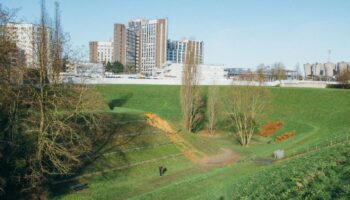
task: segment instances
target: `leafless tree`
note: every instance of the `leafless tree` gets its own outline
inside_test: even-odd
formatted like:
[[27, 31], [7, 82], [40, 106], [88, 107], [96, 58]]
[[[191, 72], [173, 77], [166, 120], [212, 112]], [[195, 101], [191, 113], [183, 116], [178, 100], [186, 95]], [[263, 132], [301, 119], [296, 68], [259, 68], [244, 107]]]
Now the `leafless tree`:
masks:
[[259, 83], [260, 86], [263, 85], [266, 80], [265, 73], [265, 66], [263, 63], [261, 64], [257, 67], [256, 74], [256, 78]]
[[[34, 48], [35, 58], [34, 68], [24, 69], [23, 81], [17, 81], [10, 84], [0, 81], [0, 134], [0, 176], [5, 176], [8, 185], [12, 187], [7, 191], [7, 197], [12, 198], [39, 199], [46, 196], [45, 188], [51, 178], [58, 176], [63, 176], [71, 174], [83, 163], [82, 156], [87, 155], [92, 151], [94, 141], [98, 138], [101, 133], [100, 116], [96, 111], [102, 103], [98, 95], [90, 88], [84, 85], [59, 84], [59, 70], [62, 60], [63, 39], [59, 35], [60, 24], [58, 15], [56, 15], [55, 29], [49, 26], [46, 11], [45, 1], [42, 0], [40, 22], [36, 30], [37, 36], [34, 40]], [[1, 66], [8, 66], [6, 61], [0, 60]], [[8, 55], [0, 52], [0, 56], [8, 59]], [[56, 13], [60, 12], [56, 3]]]
[[275, 77], [276, 80], [279, 80], [280, 84], [282, 80], [285, 80], [286, 76], [286, 72], [284, 64], [281, 62], [277, 62], [273, 64], [272, 67], [273, 72], [272, 72], [274, 77]]
[[50, 79], [53, 83], [57, 84], [60, 80], [59, 79], [59, 73], [63, 71], [63, 64], [64, 66], [63, 59], [63, 55], [64, 37], [62, 32], [61, 21], [61, 17], [60, 13], [59, 4], [58, 2], [55, 2], [55, 11], [54, 26], [53, 28], [51, 53], [52, 61], [52, 70]]
[[198, 64], [199, 64], [196, 60], [196, 53], [193, 46], [189, 43], [186, 50], [185, 64], [184, 64], [182, 76], [181, 95], [181, 102], [183, 114], [183, 120], [184, 126], [189, 132], [193, 132], [198, 126], [204, 118], [203, 110], [204, 105], [203, 96], [200, 90], [199, 83], [199, 73]]
[[300, 66], [299, 62], [297, 62], [295, 66], [296, 76], [297, 80], [301, 80], [302, 78]]
[[218, 86], [212, 85], [214, 86], [209, 86], [208, 91], [208, 101], [207, 106], [208, 124], [208, 131], [210, 134], [214, 134], [216, 129], [216, 125], [218, 116], [219, 106], [219, 90]]
[[8, 23], [15, 18], [15, 16], [16, 10], [10, 10], [4, 7], [0, 4], [0, 82], [5, 82], [10, 83], [11, 81], [11, 77], [16, 76], [16, 72], [18, 67], [20, 67], [21, 63], [20, 62], [22, 61], [21, 52], [18, 48], [14, 40], [13, 35], [9, 29], [7, 27]]
[[345, 84], [349, 84], [350, 78], [350, 71], [349, 71], [345, 69], [345, 70], [340, 71], [340, 73], [336, 76], [336, 80], [341, 83], [345, 85]]
[[248, 86], [231, 86], [225, 98], [225, 111], [228, 118], [231, 123], [234, 135], [241, 145], [247, 147], [249, 144], [253, 136], [258, 130], [259, 122], [262, 116], [264, 110], [269, 101], [269, 94], [266, 88], [259, 86], [260, 87], [247, 85]]

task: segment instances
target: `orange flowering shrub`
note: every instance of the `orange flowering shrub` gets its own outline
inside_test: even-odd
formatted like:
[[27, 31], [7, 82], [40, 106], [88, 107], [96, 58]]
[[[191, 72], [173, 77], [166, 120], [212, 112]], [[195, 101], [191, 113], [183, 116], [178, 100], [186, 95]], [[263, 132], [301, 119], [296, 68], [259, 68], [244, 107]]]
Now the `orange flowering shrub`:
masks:
[[278, 121], [274, 122], [270, 122], [263, 127], [259, 134], [260, 135], [264, 137], [269, 137], [275, 133], [280, 127], [284, 125], [284, 122], [282, 121]]

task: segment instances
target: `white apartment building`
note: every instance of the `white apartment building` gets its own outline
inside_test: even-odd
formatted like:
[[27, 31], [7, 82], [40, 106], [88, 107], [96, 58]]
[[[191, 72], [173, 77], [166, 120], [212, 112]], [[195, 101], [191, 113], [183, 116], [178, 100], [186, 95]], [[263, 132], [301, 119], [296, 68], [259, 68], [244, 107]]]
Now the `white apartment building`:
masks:
[[109, 41], [107, 42], [97, 41], [93, 41], [89, 43], [90, 53], [90, 62], [93, 63], [103, 63], [112, 62], [113, 60], [113, 42]]
[[140, 66], [140, 70], [143, 74], [150, 75], [154, 75], [159, 68], [166, 63], [167, 38], [168, 34], [167, 25], [167, 19], [159, 19], [155, 20], [141, 20], [141, 30], [140, 39], [141, 47]]
[[6, 24], [6, 26], [7, 31], [8, 31], [12, 38], [10, 38], [14, 41], [24, 57], [25, 63], [27, 67], [34, 67], [36, 58], [35, 51], [35, 41], [34, 39], [38, 37], [38, 26], [33, 24], [25, 23], [10, 23]]
[[[41, 28], [40, 25], [33, 24], [29, 23], [15, 23], [11, 22], [6, 24], [6, 29], [10, 35], [12, 40], [15, 42], [20, 54], [21, 58], [24, 62], [25, 67], [35, 68], [38, 64], [38, 56], [37, 56], [39, 48], [38, 45], [39, 45], [38, 40], [40, 40], [40, 32]], [[47, 47], [48, 53], [50, 53], [50, 46], [52, 38], [52, 30], [50, 27], [46, 27]]]

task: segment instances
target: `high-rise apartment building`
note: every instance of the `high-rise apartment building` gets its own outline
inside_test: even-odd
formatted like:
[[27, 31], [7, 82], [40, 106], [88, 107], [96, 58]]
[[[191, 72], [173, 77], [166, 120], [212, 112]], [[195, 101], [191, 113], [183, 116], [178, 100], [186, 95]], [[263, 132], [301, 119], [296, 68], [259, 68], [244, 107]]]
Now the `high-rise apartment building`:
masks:
[[114, 50], [113, 46], [113, 42], [107, 42], [91, 41], [89, 44], [89, 50], [90, 48], [89, 55], [91, 64], [92, 63], [103, 63], [112, 62], [113, 60], [113, 50]]
[[[134, 61], [134, 65], [132, 66], [135, 66], [139, 68], [140, 64], [141, 46], [140, 42], [141, 28], [141, 20], [130, 20], [128, 24], [128, 29], [129, 33], [128, 36], [128, 40], [129, 52], [128, 50], [129, 56], [127, 57], [131, 58], [130, 62]], [[131, 60], [134, 58], [135, 58], [135, 60]]]
[[157, 69], [166, 63], [166, 58], [167, 34], [167, 19], [159, 19], [157, 20], [143, 20], [141, 24], [142, 26], [140, 38], [141, 49], [140, 62], [140, 71], [145, 74], [149, 74], [150, 75], [155, 73]]
[[195, 60], [194, 61], [199, 64], [203, 64], [204, 62], [204, 42], [202, 41], [183, 40], [179, 41], [174, 41], [168, 40], [167, 49], [167, 61], [169, 61], [173, 63], [185, 63], [187, 48], [188, 50], [189, 46], [194, 53]]
[[[7, 23], [5, 26], [7, 31], [11, 37], [11, 39], [15, 42], [17, 47], [19, 51], [20, 56], [23, 61], [23, 65], [27, 67], [34, 67], [37, 65], [38, 61], [38, 57], [36, 52], [38, 52], [38, 41], [40, 38], [40, 26], [38, 25], [27, 23]], [[46, 44], [50, 45], [51, 36], [52, 36], [50, 28], [47, 28], [47, 37], [48, 43]], [[50, 49], [50, 47], [47, 48]]]
[[126, 33], [127, 35], [126, 26], [123, 24], [114, 24], [114, 42], [113, 49], [114, 53], [113, 54], [113, 61], [118, 61], [122, 63], [124, 66], [126, 63]]
[[122, 24], [114, 24], [114, 51], [115, 51], [113, 59], [119, 61], [125, 65], [137, 66], [138, 71], [144, 74], [149, 75], [155, 74], [156, 70], [166, 63], [167, 38], [168, 36], [167, 23], [167, 19], [160, 19], [152, 20], [139, 19], [135, 20], [131, 20], [128, 25], [128, 27]]

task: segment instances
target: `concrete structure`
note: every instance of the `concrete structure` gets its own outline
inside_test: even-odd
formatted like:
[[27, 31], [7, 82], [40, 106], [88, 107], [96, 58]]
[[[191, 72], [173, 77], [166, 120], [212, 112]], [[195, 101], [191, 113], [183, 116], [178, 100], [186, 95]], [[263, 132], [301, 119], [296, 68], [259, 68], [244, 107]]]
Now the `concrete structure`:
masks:
[[319, 76], [324, 76], [325, 72], [324, 74], [324, 65], [321, 63], [315, 63], [314, 66], [314, 75]]
[[94, 78], [99, 78], [104, 76], [104, 68], [102, 64], [100, 63], [79, 63], [74, 66], [74, 72], [73, 70], [74, 75], [79, 77]]
[[328, 77], [332, 77], [336, 75], [336, 65], [334, 63], [328, 62], [324, 64], [325, 75], [324, 73], [324, 75]]
[[185, 63], [186, 55], [186, 51], [189, 45], [190, 46], [192, 47], [194, 52], [195, 52], [195, 62], [199, 64], [203, 64], [204, 62], [204, 42], [202, 41], [194, 41], [188, 40], [174, 41], [168, 40], [167, 45], [167, 60], [168, 62], [177, 63]]
[[90, 59], [89, 59], [91, 63], [103, 63], [112, 62], [113, 60], [113, 42], [105, 42], [93, 41], [89, 43], [89, 50], [90, 48], [89, 55]]
[[[224, 65], [211, 65], [201, 64], [203, 65], [198, 65], [199, 78], [199, 82], [202, 84], [214, 84], [220, 81], [227, 79]], [[171, 63], [162, 69], [160, 73], [159, 72], [158, 77], [166, 77], [176, 79], [180, 81], [181, 83], [183, 72], [185, 65], [181, 63]]]
[[323, 63], [318, 63], [310, 64], [308, 63], [304, 64], [304, 68], [305, 76], [306, 79], [314, 79], [318, 80], [318, 79], [322, 80], [324, 79], [328, 80], [335, 79], [335, 76], [341, 72], [341, 71], [346, 70], [350, 71], [348, 63], [343, 61], [336, 64], [329, 62], [322, 64]]
[[350, 71], [350, 66], [345, 62], [343, 61], [338, 63], [336, 69], [337, 67], [337, 72], [338, 74], [342, 72], [349, 71]]
[[313, 74], [312, 64], [308, 63], [307, 63], [305, 64], [304, 65], [304, 69], [305, 77], [310, 76], [314, 75]]
[[288, 80], [298, 80], [298, 72], [294, 70], [285, 70], [285, 77], [286, 75], [285, 79]]
[[157, 69], [160, 69], [166, 62], [166, 54], [168, 34], [168, 30], [167, 19], [145, 20], [147, 19], [138, 19], [129, 21], [128, 27], [122, 24], [114, 24], [114, 58], [112, 59], [119, 61], [125, 65], [136, 66], [139, 72], [146, 75], [153, 75]]

